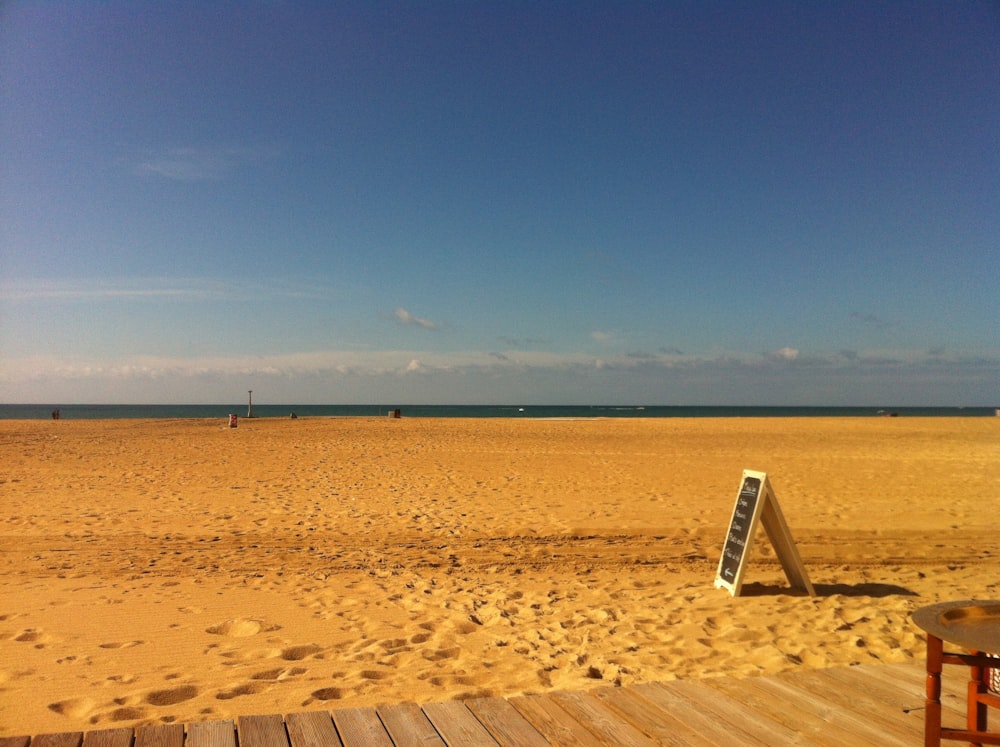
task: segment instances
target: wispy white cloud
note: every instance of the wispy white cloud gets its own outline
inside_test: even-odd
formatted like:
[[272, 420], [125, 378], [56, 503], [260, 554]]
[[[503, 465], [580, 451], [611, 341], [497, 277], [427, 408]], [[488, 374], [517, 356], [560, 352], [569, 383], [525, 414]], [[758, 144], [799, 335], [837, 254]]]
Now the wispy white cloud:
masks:
[[100, 281], [78, 280], [68, 281], [9, 281], [0, 285], [0, 299], [12, 302], [37, 301], [79, 301], [180, 299], [187, 298], [200, 300], [227, 294], [224, 286], [198, 281], [173, 280], [168, 283], [160, 281]]
[[870, 313], [865, 313], [854, 311], [851, 315], [851, 319], [862, 324], [878, 328], [882, 328], [890, 326], [889, 322], [874, 314]]
[[212, 181], [222, 179], [229, 174], [235, 165], [235, 161], [219, 153], [190, 148], [177, 148], [151, 155], [137, 163], [137, 171], [144, 175], [153, 175], [176, 181]]
[[428, 319], [415, 316], [404, 308], [398, 307], [394, 310], [393, 315], [397, 322], [403, 325], [411, 325], [420, 327], [431, 330], [438, 329], [439, 325]]
[[545, 338], [518, 338], [507, 336], [501, 336], [496, 339], [500, 342], [507, 346], [515, 348], [535, 348], [552, 344], [552, 340]]
[[136, 170], [140, 175], [156, 176], [171, 180], [188, 182], [203, 181], [215, 181], [224, 179], [244, 164], [260, 162], [276, 156], [279, 151], [274, 146], [252, 147], [244, 146], [240, 147], [228, 146], [214, 147], [196, 146], [182, 146], [149, 151], [137, 159]]
[[64, 279], [25, 279], [0, 281], [0, 300], [8, 302], [58, 301], [99, 302], [103, 301], [224, 300], [246, 298], [252, 294], [254, 298], [271, 297], [307, 297], [320, 298], [328, 296], [331, 291], [317, 286], [274, 283], [264, 284], [240, 281], [226, 281], [204, 278], [131, 278], [122, 280]]

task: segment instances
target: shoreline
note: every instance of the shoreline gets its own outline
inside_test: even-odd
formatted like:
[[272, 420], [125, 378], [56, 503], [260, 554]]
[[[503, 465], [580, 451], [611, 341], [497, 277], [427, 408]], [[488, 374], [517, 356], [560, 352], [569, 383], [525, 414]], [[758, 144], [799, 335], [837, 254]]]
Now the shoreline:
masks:
[[[385, 417], [398, 409], [404, 418], [495, 418], [521, 420], [557, 417], [627, 419], [667, 419], [681, 417], [713, 418], [836, 417], [866, 417], [887, 416], [910, 417], [996, 417], [997, 408], [993, 406], [954, 406], [910, 407], [881, 405], [867, 406], [708, 406], [672, 405], [668, 406], [616, 405], [583, 406], [551, 405], [420, 405], [395, 404], [335, 405], [258, 404], [253, 405], [254, 419], [286, 419], [293, 411], [299, 417]], [[50, 420], [53, 412], [59, 410], [62, 419], [136, 419], [227, 418], [230, 413], [244, 419], [248, 410], [248, 403], [216, 403], [200, 405], [160, 405], [138, 404], [130, 405], [0, 404], [0, 420]]]

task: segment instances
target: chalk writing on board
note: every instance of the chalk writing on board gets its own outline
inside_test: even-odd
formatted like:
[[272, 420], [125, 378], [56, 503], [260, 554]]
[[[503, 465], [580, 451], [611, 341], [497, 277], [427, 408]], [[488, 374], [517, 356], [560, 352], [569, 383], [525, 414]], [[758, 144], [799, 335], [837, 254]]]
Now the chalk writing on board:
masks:
[[742, 484], [734, 510], [723, 552], [723, 559], [721, 565], [721, 578], [730, 584], [735, 580], [746, 549], [749, 532], [761, 487], [761, 480], [754, 477], [747, 476]]

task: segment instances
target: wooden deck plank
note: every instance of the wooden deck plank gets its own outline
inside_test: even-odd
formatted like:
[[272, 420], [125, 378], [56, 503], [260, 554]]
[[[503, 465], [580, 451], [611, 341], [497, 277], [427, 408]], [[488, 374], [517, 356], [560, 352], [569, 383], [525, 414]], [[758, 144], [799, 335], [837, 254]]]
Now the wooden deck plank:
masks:
[[869, 675], [876, 674], [882, 680], [895, 683], [897, 687], [914, 693], [922, 698], [925, 692], [924, 688], [926, 676], [926, 669], [922, 666], [876, 665], [861, 665], [852, 669], [862, 674]]
[[325, 711], [294, 712], [285, 716], [285, 726], [292, 747], [343, 747], [330, 713]]
[[509, 702], [551, 743], [563, 747], [597, 747], [604, 744], [599, 738], [576, 721], [552, 699], [541, 695], [528, 695], [509, 698]]
[[687, 700], [698, 710], [713, 717], [720, 725], [728, 724], [734, 733], [738, 730], [746, 739], [747, 744], [780, 745], [811, 745], [815, 743], [784, 725], [752, 709], [748, 708], [742, 703], [726, 694], [712, 689], [698, 680], [678, 680], [663, 684]]
[[134, 731], [132, 728], [122, 727], [123, 728], [103, 729], [84, 733], [83, 743], [83, 747], [132, 747], [134, 738]]
[[238, 720], [238, 740], [240, 747], [290, 747], [284, 723], [281, 715], [262, 715], [240, 716]]
[[552, 696], [565, 711], [608, 744], [613, 745], [622, 745], [627, 744], [633, 747], [655, 747], [655, 743], [647, 735], [636, 728], [607, 705], [590, 693], [577, 691], [557, 692]]
[[[912, 709], [908, 716], [923, 721], [925, 701], [925, 682], [926, 674], [923, 667], [911, 667], [904, 665], [867, 665], [850, 668], [850, 675], [830, 674], [839, 678], [850, 677], [845, 686], [853, 688], [862, 688], [886, 693], [885, 697], [899, 703], [900, 708]], [[965, 694], [964, 683], [960, 691], [946, 682], [941, 694], [942, 714], [945, 721], [952, 719], [965, 724]]]
[[28, 736], [16, 736], [12, 737], [0, 737], [0, 747], [28, 747], [31, 738]]
[[872, 695], [887, 702], [897, 702], [901, 709], [921, 709], [925, 701], [925, 691], [922, 685], [919, 689], [908, 685], [893, 677], [881, 676], [877, 672], [896, 665], [890, 665], [871, 667], [867, 665], [850, 667], [836, 667], [826, 670], [829, 678], [836, 681], [843, 688], [849, 690], [865, 689], [872, 693]]
[[236, 747], [236, 738], [235, 723], [231, 720], [214, 720], [216, 721], [196, 722], [187, 725], [187, 737], [185, 741], [185, 747]]
[[137, 727], [135, 731], [135, 747], [184, 747], [184, 726], [180, 723], [164, 724], [148, 725]]
[[497, 742], [485, 727], [468, 708], [463, 701], [449, 701], [437, 703], [427, 704], [422, 709], [448, 747], [497, 747]]
[[[874, 680], [896, 686], [906, 693], [901, 700], [907, 707], [917, 709], [913, 712], [923, 719], [926, 693], [926, 671], [924, 667], [894, 667], [875, 666], [869, 670], [858, 673], [867, 677], [866, 683]], [[942, 726], [954, 728], [964, 728], [966, 721], [966, 700], [969, 670], [964, 667], [951, 666], [943, 668], [940, 699], [942, 711]]]
[[[870, 676], [876, 676], [886, 681], [894, 682], [901, 688], [913, 693], [922, 698], [925, 693], [926, 669], [921, 661], [920, 665], [861, 665], [855, 668], [860, 673]], [[968, 670], [962, 670], [956, 667], [945, 667], [942, 678], [943, 681], [956, 681], [956, 677], [960, 674], [967, 678]], [[965, 679], [961, 679], [960, 691], [965, 692], [964, 685]]]
[[710, 712], [706, 712], [701, 706], [684, 697], [674, 682], [659, 682], [638, 685], [634, 688], [641, 696], [651, 701], [687, 725], [699, 735], [713, 744], [737, 743], [742, 744], [759, 745], [756, 739], [742, 730], [742, 724], [736, 726], [731, 722], [719, 719]]
[[639, 694], [632, 686], [623, 688], [605, 687], [593, 691], [594, 696], [599, 698], [635, 726], [662, 745], [670, 745], [680, 747], [702, 747], [713, 744], [686, 723]]
[[760, 685], [772, 694], [775, 699], [787, 706], [796, 708], [800, 712], [808, 712], [815, 717], [820, 719], [823, 725], [820, 732], [825, 742], [832, 746], [855, 747], [859, 744], [882, 744], [883, 736], [877, 728], [858, 714], [844, 712], [826, 698], [801, 690], [785, 680], [776, 678], [761, 679]]
[[35, 736], [30, 742], [31, 747], [80, 747], [82, 744], [83, 736], [83, 732], [71, 732], [69, 733], [52, 733]]
[[844, 673], [847, 678], [855, 680], [868, 681], [874, 680], [893, 688], [902, 694], [907, 694], [922, 701], [925, 695], [925, 685], [926, 672], [922, 666], [903, 664], [894, 664], [890, 665], [860, 665], [849, 667], [833, 668]]
[[813, 743], [833, 742], [840, 745], [846, 737], [835, 729], [818, 714], [808, 707], [804, 708], [798, 703], [787, 703], [780, 700], [773, 691], [763, 686], [764, 677], [751, 677], [739, 680], [721, 677], [702, 680], [705, 684], [726, 694], [750, 708], [783, 725], [793, 732], [805, 737]]
[[873, 689], [844, 687], [838, 679], [825, 670], [799, 670], [786, 673], [780, 679], [830, 702], [848, 718], [854, 717], [872, 725], [880, 731], [882, 745], [898, 744], [902, 747], [913, 744], [915, 738], [919, 738], [920, 732], [912, 730], [916, 723], [904, 714], [901, 705], [881, 698]]
[[[864, 665], [851, 669], [852, 673], [856, 669], [858, 675], [867, 678], [866, 683], [873, 679], [888, 685], [895, 686], [901, 693], [901, 703], [910, 708], [922, 707], [925, 701], [926, 670], [922, 663], [918, 665], [895, 664], [891, 665]], [[950, 713], [964, 722], [966, 703], [965, 699], [968, 670], [960, 667], [945, 667], [942, 677], [942, 689], [941, 698], [943, 713]]]
[[465, 700], [467, 706], [500, 745], [523, 747], [550, 747], [550, 743], [529, 723], [519, 711], [503, 698], [491, 697]]
[[795, 707], [799, 713], [808, 713], [812, 719], [820, 719], [821, 726], [817, 733], [822, 735], [824, 743], [831, 746], [855, 747], [860, 744], [882, 744], [884, 735], [869, 722], [853, 713], [846, 713], [824, 698], [802, 690], [780, 678], [756, 678], [756, 683], [764, 690], [771, 693], [773, 699], [784, 707]]
[[376, 712], [396, 747], [445, 747], [445, 743], [419, 705], [412, 702], [399, 703], [376, 707]]
[[371, 707], [340, 709], [333, 711], [333, 719], [344, 747], [394, 747], [391, 739], [379, 718], [375, 709]]

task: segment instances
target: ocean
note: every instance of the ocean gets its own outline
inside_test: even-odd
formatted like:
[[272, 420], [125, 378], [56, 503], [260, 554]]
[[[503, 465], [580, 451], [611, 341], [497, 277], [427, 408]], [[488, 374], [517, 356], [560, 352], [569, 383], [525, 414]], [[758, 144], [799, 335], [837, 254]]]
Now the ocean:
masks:
[[[253, 416], [263, 418], [288, 418], [293, 413], [300, 417], [365, 417], [384, 416], [399, 408], [402, 417], [441, 418], [629, 418], [794, 417], [867, 417], [881, 415], [932, 417], [979, 417], [996, 415], [994, 407], [916, 407], [702, 406], [492, 405], [330, 405], [260, 404], [253, 405]], [[230, 413], [245, 418], [249, 406], [245, 403], [238, 404], [160, 405], [0, 404], [0, 419], [49, 419], [57, 408], [62, 419], [151, 419], [174, 418], [227, 418]]]

